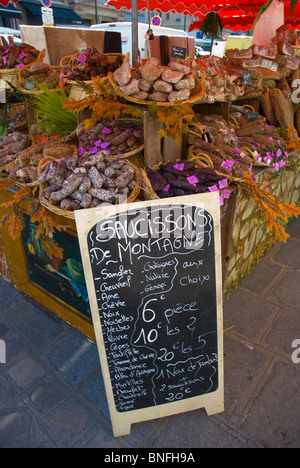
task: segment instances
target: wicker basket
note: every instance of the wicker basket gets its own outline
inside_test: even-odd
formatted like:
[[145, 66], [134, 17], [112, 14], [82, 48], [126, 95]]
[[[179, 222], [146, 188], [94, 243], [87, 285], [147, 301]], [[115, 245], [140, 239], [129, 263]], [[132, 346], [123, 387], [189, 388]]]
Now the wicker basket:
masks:
[[22, 119], [17, 123], [13, 123], [13, 129], [15, 130], [24, 126], [27, 125], [27, 116], [26, 107], [25, 103], [21, 102], [16, 102], [18, 103], [11, 103], [9, 106], [9, 111], [7, 115], [8, 122], [9, 121], [11, 121], [14, 115], [19, 114], [21, 115]]
[[251, 160], [253, 165], [255, 166], [262, 167], [270, 167], [270, 164], [268, 164], [264, 162], [260, 162], [256, 161], [256, 159], [252, 150], [249, 148], [245, 146], [240, 148], [242, 151], [246, 151], [249, 156]]
[[[145, 170], [141, 170], [142, 178], [141, 185], [142, 183], [142, 190], [144, 197], [145, 200], [155, 200], [160, 199], [160, 198], [154, 190], [153, 190], [150, 179], [149, 179]], [[228, 199], [224, 199], [224, 203], [221, 207], [221, 217], [222, 219], [225, 215], [227, 209], [228, 203]], [[159, 169], [159, 165], [154, 165], [156, 166], [149, 166], [152, 170], [156, 171]], [[191, 159], [189, 160], [194, 160], [195, 162], [199, 162], [199, 160], [195, 158], [196, 159]], [[201, 192], [197, 195], [201, 196]], [[218, 173], [217, 171], [214, 172]], [[223, 173], [220, 174], [224, 175]], [[230, 181], [233, 182], [233, 180]]]
[[[145, 169], [141, 169], [141, 186], [143, 194], [145, 200], [152, 200], [161, 199], [153, 189], [149, 178], [148, 177], [146, 172]], [[151, 166], [151, 169], [155, 171], [159, 169], [159, 165], [155, 165], [157, 166]]]
[[[26, 167], [28, 165], [26, 161], [30, 158], [30, 153], [34, 154], [41, 153], [44, 160], [49, 157], [53, 159], [60, 158], [69, 157], [77, 151], [77, 147], [70, 145], [65, 144], [58, 142], [54, 142], [48, 144], [38, 143], [31, 146], [22, 151], [17, 157], [16, 160], [8, 166], [6, 171], [10, 172], [9, 170], [15, 161], [16, 161], [23, 167]], [[40, 185], [40, 183], [38, 180], [27, 183], [20, 182], [16, 179], [12, 179], [17, 187], [34, 187]], [[40, 163], [37, 167], [38, 173], [40, 173]]]
[[216, 174], [220, 175], [226, 178], [232, 182], [235, 182], [243, 180], [242, 178], [233, 176], [230, 175], [217, 170], [214, 167], [214, 165], [209, 155], [204, 152], [194, 153], [194, 146], [190, 145], [188, 152], [188, 160], [193, 160], [191, 161], [198, 162], [200, 166], [201, 165], [205, 167], [209, 167], [214, 170]]
[[[33, 64], [29, 64], [31, 65], [25, 67], [19, 71], [18, 78], [18, 87], [23, 93], [28, 94], [37, 94], [43, 92], [43, 87], [45, 87], [52, 91], [55, 91], [59, 89], [59, 74], [58, 77], [58, 82], [57, 86], [49, 88], [48, 86], [43, 84], [43, 83], [49, 76], [53, 71], [60, 72], [60, 67], [50, 66], [49, 70], [46, 72], [38, 74], [32, 73], [28, 77], [28, 68]], [[35, 86], [31, 89], [26, 89], [26, 83], [31, 82]]]
[[[84, 99], [90, 95], [80, 86], [80, 83], [77, 83], [71, 80], [64, 79], [64, 82], [68, 85], [70, 85], [70, 89], [69, 96], [67, 97], [75, 99], [77, 101]], [[87, 85], [91, 85], [93, 81], [84, 81], [81, 83], [83, 83]]]
[[155, 102], [156, 105], [160, 107], [168, 107], [195, 103], [201, 99], [204, 95], [205, 91], [204, 85], [205, 75], [204, 71], [201, 79], [195, 76], [194, 75], [196, 86], [191, 92], [191, 97], [187, 100], [183, 101], [169, 102], [163, 102], [144, 100], [139, 100], [130, 96], [126, 95], [121, 91], [114, 78], [113, 73], [109, 72], [108, 75], [109, 80], [116, 94], [121, 97], [129, 101], [139, 105], [148, 105]]
[[[40, 184], [39, 198], [40, 204], [46, 208], [50, 211], [60, 216], [65, 217], [69, 219], [75, 219], [75, 215], [73, 211], [62, 210], [59, 206], [53, 205], [46, 199], [42, 197], [42, 193], [47, 184]], [[130, 162], [126, 160], [126, 163], [134, 169], [135, 175], [136, 184], [134, 188], [127, 199], [121, 203], [131, 203], [135, 201], [139, 194], [141, 187], [141, 174], [140, 170], [134, 165]], [[47, 165], [51, 163], [56, 158], [48, 157], [44, 157], [40, 162], [38, 169], [38, 175], [45, 169]]]
[[295, 57], [300, 57], [300, 46], [292, 46], [292, 49], [293, 47]]
[[[143, 168], [145, 166], [144, 161], [144, 156], [143, 152], [144, 148], [144, 143], [137, 148], [129, 152], [113, 156], [109, 155], [105, 158], [109, 160], [124, 159], [129, 160], [130, 162], [139, 168]], [[124, 121], [124, 124], [129, 121], [130, 122], [141, 122], [141, 120], [140, 119], [130, 118], [118, 118], [120, 119], [116, 119], [116, 121]], [[77, 136], [78, 134], [78, 130], [82, 123], [77, 127]]]
[[9, 89], [12, 87], [6, 82], [10, 82], [14, 87], [17, 87], [18, 85], [18, 77], [19, 69], [13, 68], [15, 69], [0, 69], [0, 73], [1, 79], [2, 81], [3, 79], [4, 85], [0, 87], [5, 88], [5, 89]]
[[[1, 80], [2, 79], [6, 82], [7, 81], [11, 82], [12, 85], [17, 88], [18, 87], [19, 77], [19, 73], [24, 69], [30, 67], [33, 63], [38, 62], [42, 62], [44, 58], [46, 53], [46, 49], [42, 49], [39, 53], [37, 58], [29, 64], [24, 66], [23, 69], [15, 68], [10, 69], [6, 68], [4, 69], [0, 69]], [[7, 82], [5, 84], [5, 88], [9, 89], [10, 87]]]
[[[76, 54], [65, 56], [60, 60], [60, 68], [62, 68], [67, 65], [69, 65], [72, 70], [77, 66], [78, 66], [78, 62], [77, 59], [80, 54], [81, 56], [81, 53], [76, 53]], [[112, 63], [115, 61], [116, 57], [121, 57], [123, 62], [126, 60], [130, 60], [124, 54], [116, 53], [106, 53], [104, 54], [108, 61], [108, 62]], [[73, 82], [77, 80], [73, 80], [68, 77], [67, 80]]]
[[48, 157], [56, 159], [57, 158], [67, 158], [71, 156], [76, 152], [77, 154], [77, 147], [73, 145], [69, 144], [65, 144], [61, 142], [54, 142], [53, 144], [49, 144], [45, 146], [43, 151], [43, 155], [46, 159]]

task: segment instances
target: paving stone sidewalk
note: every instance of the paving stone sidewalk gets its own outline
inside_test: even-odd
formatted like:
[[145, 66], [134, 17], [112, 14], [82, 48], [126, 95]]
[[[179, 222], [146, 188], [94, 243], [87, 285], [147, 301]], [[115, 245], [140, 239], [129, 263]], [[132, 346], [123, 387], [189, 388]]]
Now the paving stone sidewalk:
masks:
[[96, 344], [0, 278], [0, 339], [6, 342], [6, 364], [0, 363], [0, 448], [7, 448], [151, 448], [252, 448], [277, 447], [300, 448], [300, 365], [292, 362], [293, 342], [300, 339], [300, 220], [292, 220], [287, 229], [291, 236], [286, 244], [276, 244], [267, 255], [224, 304], [225, 412], [208, 418], [204, 409], [133, 425], [130, 436], [113, 438]]

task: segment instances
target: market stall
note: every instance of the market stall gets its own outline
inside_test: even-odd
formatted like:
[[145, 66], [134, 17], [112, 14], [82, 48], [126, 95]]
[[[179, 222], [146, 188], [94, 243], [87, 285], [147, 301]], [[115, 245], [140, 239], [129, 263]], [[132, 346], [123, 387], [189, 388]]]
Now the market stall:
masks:
[[243, 51], [229, 50], [225, 58], [204, 57], [200, 60], [171, 55], [170, 63], [162, 67], [159, 58], [153, 57], [132, 69], [128, 57], [112, 52], [106, 53], [91, 46], [59, 59], [59, 65], [44, 62], [45, 52], [29, 45], [21, 50], [13, 44], [1, 47], [2, 78], [8, 86], [6, 103], [2, 105], [4, 135], [0, 138], [1, 200], [1, 243], [0, 261], [1, 275], [87, 335], [94, 337], [87, 292], [76, 231], [75, 214], [77, 210], [109, 207], [114, 205], [195, 195], [201, 200], [201, 193], [218, 192], [221, 209], [221, 229], [223, 294], [227, 297], [276, 240], [286, 241], [284, 226], [288, 219], [299, 214], [300, 185], [299, 166], [300, 131], [296, 89], [292, 86], [299, 77], [298, 39], [293, 30], [281, 26], [271, 45], [255, 46]]

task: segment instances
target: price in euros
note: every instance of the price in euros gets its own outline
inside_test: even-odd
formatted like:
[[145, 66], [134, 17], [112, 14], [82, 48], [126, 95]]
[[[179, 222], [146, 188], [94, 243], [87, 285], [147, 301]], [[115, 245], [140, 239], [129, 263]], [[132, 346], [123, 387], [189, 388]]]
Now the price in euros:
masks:
[[[141, 341], [144, 345], [155, 342], [157, 340], [159, 333], [158, 334], [158, 329], [162, 328], [162, 325], [160, 321], [157, 325], [157, 328], [153, 328], [148, 332], [145, 331], [145, 328], [142, 328], [139, 334], [137, 339], [133, 342], [135, 344]], [[142, 318], [145, 323], [151, 323], [156, 317], [155, 311], [147, 305], [151, 302], [156, 302], [158, 298], [154, 298], [149, 300], [145, 303], [145, 304], [142, 311]]]

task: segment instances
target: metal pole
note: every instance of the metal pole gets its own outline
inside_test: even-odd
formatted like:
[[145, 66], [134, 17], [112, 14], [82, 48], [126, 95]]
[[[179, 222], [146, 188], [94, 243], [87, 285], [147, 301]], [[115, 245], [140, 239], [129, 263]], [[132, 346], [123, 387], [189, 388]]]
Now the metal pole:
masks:
[[138, 0], [132, 0], [131, 4], [132, 4], [131, 12], [132, 18], [132, 66], [135, 67], [138, 65]]
[[97, 4], [97, 0], [95, 0], [95, 21], [97, 25], [99, 21], [98, 20], [98, 13]]

